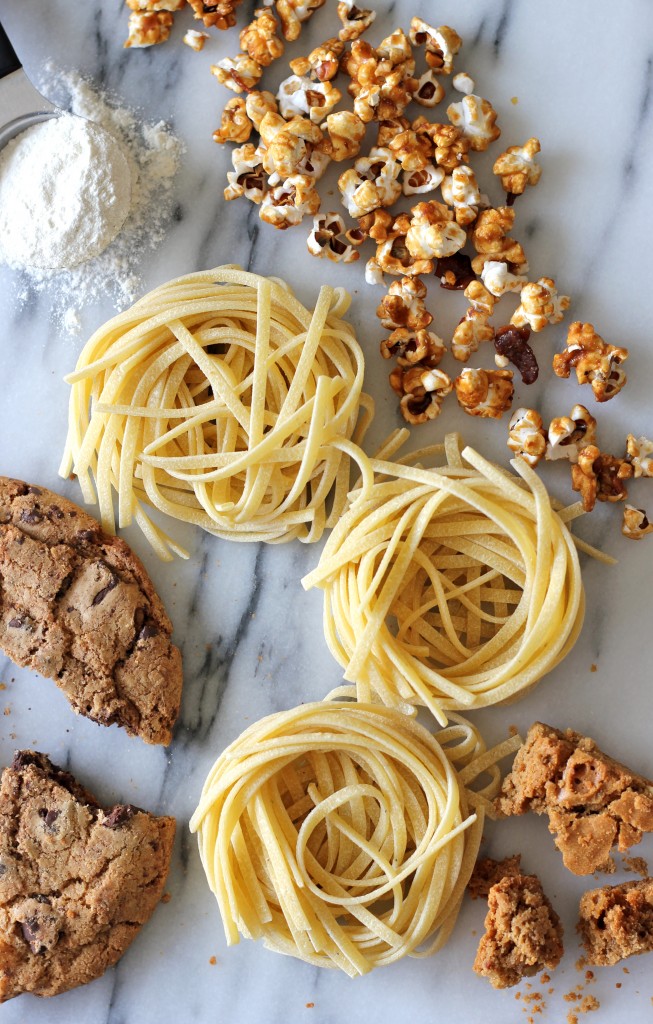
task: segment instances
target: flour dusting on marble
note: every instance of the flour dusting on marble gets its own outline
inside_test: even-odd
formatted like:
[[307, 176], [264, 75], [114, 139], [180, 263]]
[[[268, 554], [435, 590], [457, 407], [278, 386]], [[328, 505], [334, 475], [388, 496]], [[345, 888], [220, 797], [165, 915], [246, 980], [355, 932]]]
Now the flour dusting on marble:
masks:
[[79, 334], [82, 321], [79, 314], [84, 307], [100, 300], [108, 300], [119, 310], [132, 303], [142, 288], [140, 270], [145, 254], [154, 250], [162, 241], [173, 213], [174, 183], [184, 146], [164, 122], [150, 123], [142, 121], [134, 110], [120, 105], [117, 98], [95, 89], [92, 83], [75, 71], [63, 71], [46, 63], [39, 87], [61, 106], [100, 125], [115, 136], [122, 145], [132, 173], [132, 198], [129, 214], [122, 230], [112, 244], [99, 256], [71, 269], [61, 271], [32, 268], [19, 273], [16, 293], [19, 306], [25, 305], [34, 293], [49, 291], [52, 297], [51, 318], [59, 329], [72, 336]]

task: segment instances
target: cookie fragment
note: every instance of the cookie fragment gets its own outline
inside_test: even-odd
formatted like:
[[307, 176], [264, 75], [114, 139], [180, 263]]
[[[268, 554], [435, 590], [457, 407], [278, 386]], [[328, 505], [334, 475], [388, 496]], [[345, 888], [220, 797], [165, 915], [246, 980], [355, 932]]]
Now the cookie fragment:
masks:
[[592, 965], [612, 965], [629, 956], [653, 951], [653, 878], [648, 877], [640, 881], [633, 881], [621, 885], [601, 887], [587, 892], [581, 898], [578, 930], [585, 946], [587, 962]]
[[0, 1003], [25, 992], [48, 997], [89, 982], [115, 964], [151, 916], [164, 890], [175, 832], [175, 818], [157, 817], [135, 807], [123, 804], [106, 810], [68, 773], [55, 766], [44, 753], [19, 751], [0, 779]]
[[506, 816], [522, 814], [530, 810], [548, 815], [550, 831], [568, 869], [578, 875], [592, 874], [606, 863], [614, 845], [623, 853], [641, 840], [643, 833], [653, 831], [653, 782], [637, 774], [602, 752], [591, 738], [584, 737], [570, 729], [563, 732], [541, 723], [535, 723], [529, 730], [524, 743], [517, 753], [511, 772], [504, 780], [501, 792], [496, 802], [498, 811]]
[[78, 506], [49, 490], [0, 476], [0, 648], [16, 663], [55, 680], [76, 712], [104, 725], [116, 723], [150, 743], [169, 743], [180, 706], [182, 675], [180, 651], [170, 641], [172, 626], [141, 562], [122, 540], [104, 533], [96, 520]]
[[563, 955], [562, 941], [563, 931], [559, 918], [544, 893], [539, 879], [533, 875], [516, 875], [505, 877], [490, 888], [488, 896], [488, 913], [485, 920], [485, 933], [481, 939], [473, 967], [477, 974], [487, 977], [494, 988], [503, 988], [515, 985], [524, 977], [530, 977], [542, 970], [555, 968]]

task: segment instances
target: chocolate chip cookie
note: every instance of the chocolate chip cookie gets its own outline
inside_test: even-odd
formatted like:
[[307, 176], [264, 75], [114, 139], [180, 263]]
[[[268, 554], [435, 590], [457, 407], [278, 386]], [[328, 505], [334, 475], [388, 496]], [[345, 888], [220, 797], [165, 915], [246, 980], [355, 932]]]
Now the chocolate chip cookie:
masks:
[[78, 506], [48, 490], [0, 476], [0, 647], [12, 660], [56, 681], [75, 711], [105, 725], [116, 723], [150, 743], [169, 743], [180, 704], [182, 676], [180, 651], [169, 640], [173, 628], [142, 564], [123, 540], [104, 533], [96, 520]]
[[55, 995], [95, 979], [118, 960], [153, 913], [162, 893], [168, 871], [175, 831], [175, 819], [155, 816], [131, 805], [118, 805], [106, 811], [71, 775], [52, 764], [46, 755], [30, 751], [18, 752], [0, 780], [0, 1003], [26, 991], [42, 996]]

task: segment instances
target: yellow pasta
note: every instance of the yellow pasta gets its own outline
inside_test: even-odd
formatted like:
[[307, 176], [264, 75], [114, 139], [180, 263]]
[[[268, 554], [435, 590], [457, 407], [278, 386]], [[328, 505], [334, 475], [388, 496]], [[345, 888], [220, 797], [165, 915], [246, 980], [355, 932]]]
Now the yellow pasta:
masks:
[[184, 551], [145, 513], [145, 504], [229, 540], [258, 541], [318, 540], [325, 527], [337, 522], [347, 499], [350, 459], [365, 460], [352, 437], [361, 435], [372, 410], [371, 400], [362, 393], [364, 359], [351, 327], [343, 318], [351, 299], [343, 289], [321, 288], [315, 309], [310, 313], [283, 282], [226, 266], [180, 278], [155, 289], [95, 333], [84, 348], [75, 371], [65, 379], [72, 385], [67, 443], [60, 473], [77, 473], [86, 502], [98, 500], [104, 529], [115, 531], [113, 495], [118, 495], [118, 526], [125, 527], [134, 518], [163, 559]]
[[[518, 747], [519, 737], [488, 753], [476, 729], [458, 715], [436, 739], [415, 720], [387, 707], [335, 701], [309, 703], [268, 717], [250, 727], [222, 753], [209, 773], [190, 827], [197, 832], [201, 858], [211, 889], [217, 898], [228, 944], [238, 943], [240, 935], [263, 940], [267, 947], [321, 967], [338, 967], [353, 977], [408, 955], [425, 956], [441, 948], [451, 933], [480, 844], [485, 808], [499, 789], [498, 759]], [[478, 794], [465, 788], [480, 772], [489, 772], [489, 780]]]
[[[559, 663], [573, 646], [582, 626], [585, 602], [575, 541], [564, 523], [565, 514], [555, 510], [542, 482], [522, 459], [512, 463], [519, 477], [504, 471], [467, 447], [461, 455], [458, 435], [449, 435], [444, 443], [394, 463], [378, 459], [370, 463], [376, 477], [372, 486], [365, 482], [329, 537], [317, 568], [304, 579], [304, 587], [319, 586], [324, 590], [324, 628], [328, 644], [361, 702], [376, 701], [407, 710], [413, 705], [426, 705], [442, 725], [451, 709], [474, 709], [515, 699]], [[434, 470], [408, 463], [446, 454], [446, 464]]]

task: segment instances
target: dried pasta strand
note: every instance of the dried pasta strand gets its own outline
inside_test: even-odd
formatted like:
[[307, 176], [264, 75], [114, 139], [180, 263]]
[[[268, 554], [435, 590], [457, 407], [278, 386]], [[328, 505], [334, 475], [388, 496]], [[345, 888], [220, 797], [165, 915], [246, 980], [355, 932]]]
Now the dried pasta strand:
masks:
[[346, 504], [351, 461], [359, 465], [366, 487], [371, 486], [370, 462], [358, 446], [373, 413], [373, 401], [362, 393], [364, 360], [352, 328], [343, 318], [351, 301], [345, 290], [322, 287], [314, 311], [307, 310], [280, 279], [260, 277], [230, 265], [182, 277], [155, 289], [97, 331], [83, 349], [75, 371], [66, 378], [71, 385], [68, 436], [60, 473], [76, 472], [86, 502], [98, 501], [104, 529], [115, 531], [114, 494], [118, 496], [118, 526], [127, 526], [134, 517], [159, 555], [166, 558], [185, 553], [143, 509], [144, 504], [224, 538], [248, 541], [317, 541], [328, 523], [337, 522]]
[[[239, 942], [239, 936], [262, 939], [267, 947], [322, 967], [337, 967], [354, 977], [407, 955], [426, 956], [440, 948], [450, 935], [478, 852], [485, 813], [500, 784], [496, 760], [515, 749], [519, 737], [488, 752], [476, 728], [456, 713], [436, 738], [418, 722], [390, 707], [327, 699], [269, 716], [251, 726], [219, 756], [208, 776], [190, 826], [197, 835], [203, 866], [220, 910], [228, 944]], [[477, 793], [465, 787], [483, 771], [490, 780]]]
[[[516, 476], [489, 462], [469, 447], [462, 450], [459, 436], [448, 435], [444, 444], [406, 456], [395, 463], [371, 459], [372, 483], [368, 474], [351, 494], [351, 504], [330, 535], [317, 568], [302, 581], [305, 587], [319, 586], [324, 592], [324, 628], [329, 649], [345, 670], [345, 679], [355, 685], [359, 700], [378, 700], [391, 706], [426, 705], [442, 726], [452, 710], [477, 708], [510, 701], [521, 695], [561, 661], [574, 644], [582, 625], [585, 603], [576, 542], [564, 522], [578, 512], [573, 506], [559, 516], [538, 476], [521, 460], [513, 461]], [[425, 469], [428, 459], [446, 456], [446, 464]]]

